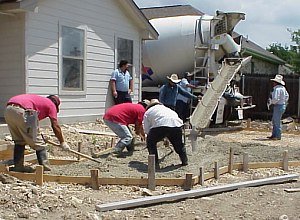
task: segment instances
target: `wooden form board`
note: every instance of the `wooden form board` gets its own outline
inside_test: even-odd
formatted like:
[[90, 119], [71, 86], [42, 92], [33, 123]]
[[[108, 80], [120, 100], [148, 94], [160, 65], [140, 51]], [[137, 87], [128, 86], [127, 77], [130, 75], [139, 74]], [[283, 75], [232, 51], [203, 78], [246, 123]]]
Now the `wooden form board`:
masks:
[[89, 134], [100, 135], [115, 136], [116, 137], [117, 135], [115, 133], [111, 132], [98, 131], [90, 130], [80, 129], [74, 128], [77, 132], [85, 134]]
[[184, 191], [175, 193], [161, 195], [135, 199], [123, 201], [108, 203], [106, 204], [96, 205], [96, 211], [107, 211], [111, 210], [120, 209], [132, 208], [142, 206], [155, 204], [165, 202], [180, 200], [188, 198], [202, 197], [203, 196], [214, 194], [235, 190], [240, 188], [251, 187], [259, 186], [269, 184], [275, 184], [282, 183], [298, 179], [300, 175], [292, 174], [281, 176], [257, 180], [249, 181], [218, 186], [206, 188], [197, 189], [188, 191]]
[[[250, 163], [248, 164], [248, 168], [250, 169], [267, 168], [279, 168], [283, 166], [283, 162], [282, 161], [280, 162], [266, 162]], [[236, 163], [233, 165], [233, 169], [239, 170], [243, 170], [243, 163]], [[300, 166], [300, 161], [288, 161], [288, 166]]]
[[7, 143], [3, 143], [1, 144], [0, 145], [0, 160], [9, 160], [13, 158], [13, 153], [14, 145], [12, 144]]
[[[131, 185], [148, 186], [148, 178], [112, 178], [98, 177], [98, 185]], [[44, 174], [43, 181], [46, 182], [71, 183], [86, 185], [87, 184], [91, 184], [91, 176], [64, 176], [58, 175]], [[186, 182], [186, 178], [156, 178], [155, 181], [157, 186], [185, 186]], [[8, 174], [23, 180], [36, 181], [35, 173], [24, 173], [12, 172], [8, 171], [4, 165], [0, 165], [0, 172]], [[262, 168], [277, 168], [281, 166], [283, 162], [270, 162], [268, 163], [253, 163], [249, 164], [249, 168], [253, 169]], [[75, 160], [50, 160], [50, 164], [63, 165], [79, 161]], [[203, 181], [215, 178], [215, 172], [208, 172], [204, 173], [204, 177]], [[191, 178], [191, 185], [201, 184], [201, 180], [198, 175]], [[228, 173], [228, 165], [223, 167], [219, 168], [219, 175], [224, 175], [222, 174]], [[241, 164], [233, 164], [233, 168], [236, 169], [242, 170], [244, 164], [240, 163]], [[288, 163], [289, 165], [300, 166], [300, 161], [293, 161]]]
[[[242, 130], [250, 131], [263, 132], [270, 132], [270, 131], [269, 129], [257, 128], [243, 128]], [[292, 134], [299, 135], [299, 131], [283, 131], [283, 133]]]

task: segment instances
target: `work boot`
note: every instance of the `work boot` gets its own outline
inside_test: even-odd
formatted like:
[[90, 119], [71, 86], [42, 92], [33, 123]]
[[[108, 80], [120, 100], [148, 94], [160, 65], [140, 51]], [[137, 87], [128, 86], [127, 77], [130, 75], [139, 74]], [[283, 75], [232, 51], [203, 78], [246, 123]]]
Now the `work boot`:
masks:
[[51, 171], [51, 170], [50, 166], [46, 149], [42, 150], [36, 151], [37, 159], [40, 166], [41, 164], [44, 168], [44, 171]]
[[24, 161], [25, 145], [21, 145], [15, 144], [14, 149], [14, 167], [9, 168], [10, 171], [12, 171], [26, 173], [34, 173], [35, 171], [35, 169], [29, 166], [24, 166]]
[[183, 147], [182, 152], [183, 153], [179, 154], [180, 159], [182, 163], [181, 165], [184, 166], [188, 165], [188, 159], [186, 151], [186, 149], [187, 148]]
[[126, 146], [126, 148], [129, 153], [133, 153], [134, 149], [135, 142], [135, 138], [133, 138], [130, 144]]
[[116, 146], [114, 148], [112, 152], [113, 155], [117, 156], [121, 156], [122, 152], [123, 151], [125, 147], [127, 147], [124, 143], [120, 142], [118, 142]]

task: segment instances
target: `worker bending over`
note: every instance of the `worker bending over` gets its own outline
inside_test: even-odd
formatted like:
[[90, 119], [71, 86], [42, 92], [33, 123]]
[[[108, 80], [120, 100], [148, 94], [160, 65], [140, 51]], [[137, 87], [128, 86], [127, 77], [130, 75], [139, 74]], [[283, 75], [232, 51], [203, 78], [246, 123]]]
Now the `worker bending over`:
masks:
[[178, 116], [176, 112], [165, 106], [160, 103], [158, 99], [153, 99], [148, 106], [144, 116], [144, 129], [147, 136], [147, 146], [149, 154], [155, 154], [155, 159], [156, 167], [159, 168], [159, 164], [157, 147], [157, 143], [165, 138], [165, 137], [169, 139], [175, 150], [175, 151], [179, 156], [181, 160], [183, 166], [188, 165], [188, 160], [185, 147], [182, 140], [182, 130], [183, 122]]
[[46, 144], [42, 137], [38, 131], [38, 121], [42, 120], [49, 117], [53, 131], [60, 143], [61, 147], [65, 150], [70, 150], [69, 145], [65, 141], [60, 127], [58, 123], [57, 114], [59, 111], [60, 100], [56, 95], [52, 95], [45, 97], [33, 94], [23, 94], [12, 97], [8, 102], [4, 116], [13, 140], [15, 144], [14, 149], [14, 167], [10, 170], [18, 172], [34, 172], [35, 170], [31, 167], [24, 166], [24, 160], [25, 144], [36, 150], [37, 159], [39, 164], [43, 166], [45, 171], [50, 171], [49, 163], [46, 148]]
[[142, 125], [144, 113], [145, 113], [147, 104], [149, 104], [149, 100], [145, 100], [137, 104], [131, 103], [123, 103], [113, 106], [107, 110], [103, 117], [104, 122], [120, 139], [114, 148], [112, 153], [118, 156], [120, 156], [125, 147], [130, 154], [134, 151], [132, 140], [133, 142], [133, 136], [128, 126], [131, 124], [135, 124], [135, 131], [136, 135], [139, 135], [144, 141], [145, 137], [144, 130]]

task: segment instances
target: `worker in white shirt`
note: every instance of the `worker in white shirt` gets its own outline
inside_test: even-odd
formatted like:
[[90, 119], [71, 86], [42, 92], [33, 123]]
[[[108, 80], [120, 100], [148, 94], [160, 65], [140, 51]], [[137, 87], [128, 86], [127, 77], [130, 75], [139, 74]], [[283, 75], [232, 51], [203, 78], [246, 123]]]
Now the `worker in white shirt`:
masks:
[[155, 156], [156, 167], [159, 168], [159, 164], [157, 147], [157, 143], [165, 138], [165, 137], [169, 139], [175, 150], [175, 151], [179, 156], [181, 161], [181, 165], [184, 166], [188, 165], [188, 160], [185, 147], [182, 140], [182, 130], [183, 122], [178, 116], [176, 112], [167, 107], [162, 104], [156, 99], [152, 99], [144, 115], [144, 130], [147, 135], [147, 147], [149, 154], [154, 154]]
[[268, 105], [273, 105], [273, 109], [272, 122], [273, 126], [272, 131], [272, 135], [268, 137], [271, 140], [280, 140], [281, 138], [281, 120], [282, 116], [286, 109], [287, 103], [288, 105], [289, 95], [285, 87], [285, 83], [283, 80], [283, 76], [281, 75], [276, 75], [274, 79], [270, 80], [273, 81], [273, 87], [272, 96], [273, 97], [268, 100]]

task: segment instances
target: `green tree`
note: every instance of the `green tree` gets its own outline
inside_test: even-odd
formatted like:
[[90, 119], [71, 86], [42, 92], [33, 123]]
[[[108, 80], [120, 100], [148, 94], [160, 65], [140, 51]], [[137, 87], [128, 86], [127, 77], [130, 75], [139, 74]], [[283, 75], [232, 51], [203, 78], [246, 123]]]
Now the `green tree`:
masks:
[[291, 34], [291, 40], [296, 44], [294, 45], [290, 45], [290, 47], [286, 46], [283, 46], [279, 43], [269, 45], [269, 48], [266, 49], [271, 52], [275, 55], [284, 60], [289, 64], [292, 65], [293, 71], [298, 74], [300, 74], [300, 29], [296, 31], [293, 31], [289, 29], [288, 30]]
[[300, 74], [300, 29], [296, 31], [289, 31], [291, 32], [292, 40], [296, 44], [295, 46], [291, 46], [291, 54], [292, 52], [291, 64], [293, 67], [295, 72], [299, 74]]

